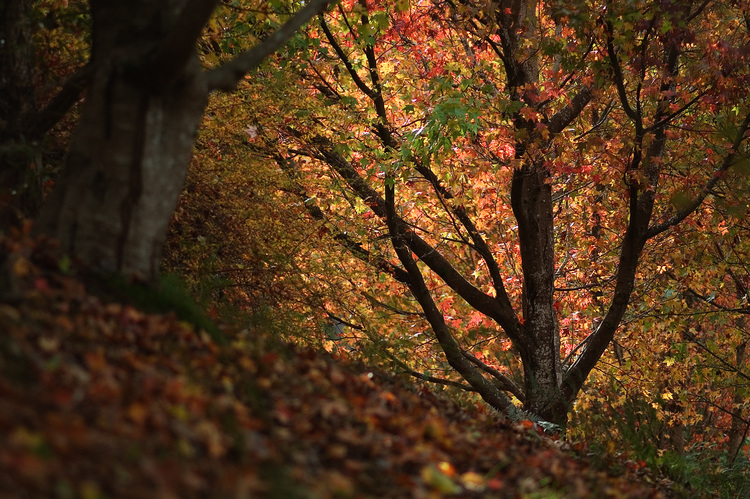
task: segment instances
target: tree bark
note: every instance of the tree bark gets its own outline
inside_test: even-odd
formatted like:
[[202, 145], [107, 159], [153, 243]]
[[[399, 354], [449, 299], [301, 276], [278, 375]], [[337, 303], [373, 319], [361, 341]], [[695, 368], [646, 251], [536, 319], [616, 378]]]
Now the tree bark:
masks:
[[[727, 443], [728, 454], [733, 462], [743, 446], [747, 431], [748, 426], [743, 417], [742, 405], [745, 401], [742, 389], [736, 386], [732, 401], [732, 420], [729, 432], [729, 439]], [[747, 342], [743, 342], [736, 346], [735, 351], [735, 362], [738, 370], [743, 370], [746, 359], [746, 354]]]
[[548, 421], [564, 426], [567, 422], [567, 408], [560, 389], [562, 379], [558, 322], [554, 305], [554, 245], [552, 195], [548, 172], [540, 165], [527, 164], [514, 171], [511, 189], [511, 203], [514, 214], [517, 219], [523, 275], [523, 297], [524, 337], [532, 346], [528, 353], [521, 349], [524, 370], [525, 392], [525, 409]]
[[27, 140], [24, 133], [24, 118], [35, 106], [33, 48], [31, 38], [31, 0], [6, 0], [0, 4], [0, 227], [6, 227], [15, 223], [22, 217], [31, 215], [38, 209], [41, 199], [38, 170], [38, 148]]
[[92, 61], [86, 69], [87, 95], [80, 122], [71, 141], [66, 166], [35, 225], [34, 232], [58, 238], [64, 252], [96, 271], [114, 272], [150, 282], [156, 278], [169, 223], [183, 185], [197, 129], [205, 108], [209, 90], [232, 90], [247, 72], [260, 64], [265, 57], [282, 46], [300, 26], [326, 7], [330, 0], [312, 0], [266, 40], [229, 62], [206, 73], [199, 64], [195, 43], [219, 0], [192, 2], [185, 0], [143, 0], [127, 1], [92, 0]]
[[166, 2], [92, 2], [94, 72], [80, 122], [71, 141], [66, 166], [36, 224], [35, 231], [60, 239], [62, 250], [97, 270], [116, 272], [148, 281], [155, 277], [170, 219], [181, 191], [196, 131], [207, 101], [207, 90], [201, 77], [193, 40], [192, 55], [184, 65], [172, 69], [172, 74], [160, 75], [159, 81], [167, 84], [154, 85], [155, 75], [148, 56], [167, 36], [182, 6]]

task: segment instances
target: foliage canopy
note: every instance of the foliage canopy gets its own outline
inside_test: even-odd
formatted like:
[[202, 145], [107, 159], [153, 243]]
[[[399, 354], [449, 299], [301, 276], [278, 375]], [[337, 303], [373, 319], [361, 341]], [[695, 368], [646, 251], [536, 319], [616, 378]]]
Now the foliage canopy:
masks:
[[408, 327], [432, 368], [444, 368], [443, 357], [464, 384], [498, 409], [513, 411], [512, 396], [533, 414], [562, 425], [584, 382], [610, 345], [622, 345], [629, 301], [652, 293], [692, 256], [674, 254], [690, 233], [719, 230], [739, 234], [747, 210], [748, 48], [747, 6], [742, 3], [626, 2], [349, 2], [341, 2], [286, 51], [263, 66], [259, 77], [242, 88], [250, 98], [248, 147], [277, 161], [312, 215], [351, 253], [391, 277], [391, 288], [366, 291], [391, 307], [412, 312]]

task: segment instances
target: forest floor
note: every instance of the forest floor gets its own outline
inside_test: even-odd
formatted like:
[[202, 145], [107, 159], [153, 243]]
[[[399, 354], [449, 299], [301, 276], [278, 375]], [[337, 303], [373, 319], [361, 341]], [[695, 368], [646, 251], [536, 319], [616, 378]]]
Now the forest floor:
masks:
[[546, 436], [530, 422], [508, 423], [483, 408], [463, 409], [428, 386], [407, 383], [341, 357], [280, 342], [259, 330], [223, 331], [228, 341], [219, 346], [207, 333], [171, 314], [148, 314], [130, 305], [96, 297], [44, 248], [27, 238], [4, 239], [0, 249], [0, 373], [0, 498], [179, 498], [202, 497], [253, 498], [350, 498], [525, 497], [532, 498], [669, 497], [669, 482], [655, 477], [633, 462], [598, 459], [595, 467], [583, 448]]

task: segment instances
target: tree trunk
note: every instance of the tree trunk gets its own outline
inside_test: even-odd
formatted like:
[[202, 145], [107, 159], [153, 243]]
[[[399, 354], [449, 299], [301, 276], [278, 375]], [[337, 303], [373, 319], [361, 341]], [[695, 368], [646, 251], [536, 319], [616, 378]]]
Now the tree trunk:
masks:
[[80, 122], [71, 141], [66, 167], [44, 207], [35, 227], [35, 232], [47, 234], [60, 240], [63, 251], [96, 270], [121, 273], [126, 276], [152, 281], [156, 275], [168, 226], [182, 188], [194, 141], [194, 136], [207, 102], [207, 91], [194, 48], [186, 63], [174, 67], [171, 74], [156, 74], [149, 57], [164, 41], [184, 2], [135, 2], [92, 2], [93, 32], [93, 76]]
[[33, 66], [33, 49], [31, 41], [31, 23], [30, 19], [32, 2], [28, 0], [6, 0], [0, 6], [0, 87], [3, 91], [0, 95], [0, 137], [5, 137], [6, 132], [21, 129], [20, 122], [24, 114], [34, 107]]
[[[729, 432], [729, 439], [727, 443], [728, 454], [733, 462], [743, 446], [748, 430], [748, 426], [743, 419], [743, 414], [742, 405], [745, 401], [744, 392], [741, 387], [735, 387], [735, 392], [732, 401], [732, 420]], [[735, 351], [735, 361], [738, 372], [743, 372], [746, 358], [747, 341], [736, 346]]]
[[[523, 335], [532, 346], [526, 354], [522, 350], [526, 399], [523, 408], [545, 420], [565, 427], [567, 423], [567, 407], [561, 391], [562, 373], [560, 359], [560, 345], [558, 321], [554, 307], [554, 241], [551, 187], [548, 181], [549, 173], [540, 165], [528, 164], [514, 171], [511, 192], [511, 204], [518, 226], [523, 275]], [[521, 146], [517, 145], [517, 154], [523, 154]]]
[[6, 0], [0, 4], [0, 229], [17, 223], [20, 218], [33, 215], [39, 207], [41, 196], [39, 168], [41, 164], [38, 149], [35, 144], [30, 143], [24, 133], [24, 119], [35, 107], [33, 48], [31, 38], [31, 0]]

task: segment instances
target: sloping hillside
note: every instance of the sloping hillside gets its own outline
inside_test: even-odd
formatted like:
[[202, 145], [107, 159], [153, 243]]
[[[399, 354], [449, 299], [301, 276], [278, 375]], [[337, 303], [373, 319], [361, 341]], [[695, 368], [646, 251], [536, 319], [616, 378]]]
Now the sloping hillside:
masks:
[[170, 314], [147, 314], [133, 307], [91, 296], [79, 279], [59, 271], [61, 264], [45, 246], [23, 237], [2, 241], [0, 324], [0, 491], [2, 497], [57, 497], [61, 498], [318, 497], [660, 497], [664, 494], [630, 471], [616, 477], [588, 466], [529, 425], [504, 423], [486, 411], [467, 412], [422, 386], [408, 385], [328, 354], [279, 343], [257, 331], [225, 331], [228, 343], [219, 347], [206, 333]]

